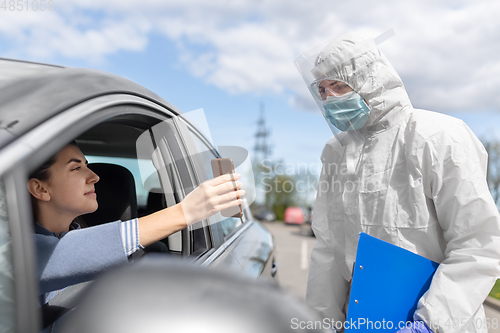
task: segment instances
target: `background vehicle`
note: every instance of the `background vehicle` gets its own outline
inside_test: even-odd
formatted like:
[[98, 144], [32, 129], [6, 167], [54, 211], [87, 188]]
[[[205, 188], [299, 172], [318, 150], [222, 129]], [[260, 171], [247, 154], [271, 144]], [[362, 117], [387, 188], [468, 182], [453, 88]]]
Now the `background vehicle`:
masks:
[[274, 212], [270, 210], [264, 208], [264, 209], [259, 210], [255, 215], [256, 218], [261, 221], [271, 222], [276, 220], [276, 216]]
[[[144, 215], [175, 204], [206, 179], [212, 178], [210, 159], [221, 157], [202, 134], [169, 103], [141, 86], [118, 76], [93, 70], [67, 68], [5, 59], [0, 60], [0, 250], [0, 317], [13, 319], [9, 322], [2, 322], [3, 328], [19, 332], [35, 332], [39, 331], [38, 287], [35, 275], [35, 254], [32, 241], [32, 219], [30, 198], [26, 186], [28, 174], [70, 141], [75, 140], [89, 161], [89, 166], [99, 173], [100, 181], [96, 185], [97, 193], [113, 192], [114, 196], [99, 195], [99, 208], [91, 217], [84, 216], [85, 221], [105, 221], [124, 220]], [[278, 270], [274, 259], [274, 240], [268, 230], [252, 217], [249, 209], [245, 206], [244, 217], [223, 219], [217, 215], [170, 236], [149, 251], [162, 252], [206, 266], [223, 266], [253, 278], [267, 277], [272, 280]]]
[[312, 228], [313, 212], [312, 207], [310, 206], [307, 211], [307, 216], [304, 222], [301, 226], [301, 230], [300, 231], [302, 235], [309, 236], [315, 236]]
[[304, 222], [304, 213], [301, 207], [287, 207], [285, 211], [284, 218], [284, 222], [288, 224], [303, 224]]

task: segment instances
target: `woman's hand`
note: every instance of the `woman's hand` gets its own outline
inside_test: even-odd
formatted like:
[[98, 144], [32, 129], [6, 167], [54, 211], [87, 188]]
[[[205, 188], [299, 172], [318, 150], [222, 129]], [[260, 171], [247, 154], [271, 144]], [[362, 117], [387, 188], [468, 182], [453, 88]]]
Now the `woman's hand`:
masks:
[[[245, 191], [240, 189], [243, 183], [235, 180], [242, 178], [240, 174], [235, 173], [233, 174], [226, 174], [204, 182], [197, 188], [188, 194], [180, 203], [184, 214], [184, 217], [188, 226], [205, 219], [224, 209], [242, 204], [243, 200], [239, 199], [245, 194]], [[237, 190], [235, 190], [235, 185]]]
[[238, 174], [227, 174], [204, 182], [197, 188], [187, 195], [180, 203], [156, 212], [138, 219], [139, 231], [139, 241], [142, 246], [147, 246], [195, 223], [203, 220], [211, 216], [224, 209], [241, 204], [243, 200], [237, 199], [245, 194], [244, 190], [235, 191], [235, 185], [238, 190], [242, 187], [242, 183], [238, 181], [231, 181], [242, 177]]

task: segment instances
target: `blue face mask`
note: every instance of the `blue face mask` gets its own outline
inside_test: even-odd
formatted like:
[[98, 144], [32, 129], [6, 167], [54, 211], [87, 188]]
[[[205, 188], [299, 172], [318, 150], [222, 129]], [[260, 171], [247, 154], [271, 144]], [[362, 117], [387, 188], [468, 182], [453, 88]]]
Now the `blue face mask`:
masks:
[[363, 127], [367, 120], [370, 112], [370, 109], [361, 96], [354, 91], [353, 91], [340, 96], [329, 96], [323, 104], [325, 111], [325, 116], [330, 122], [334, 126], [343, 131], [357, 130]]

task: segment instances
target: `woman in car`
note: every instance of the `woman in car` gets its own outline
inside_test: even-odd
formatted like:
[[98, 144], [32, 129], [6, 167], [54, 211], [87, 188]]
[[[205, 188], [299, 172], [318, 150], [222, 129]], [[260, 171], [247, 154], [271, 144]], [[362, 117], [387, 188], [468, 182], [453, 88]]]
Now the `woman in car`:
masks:
[[[42, 304], [46, 303], [57, 294], [59, 290], [68, 286], [90, 280], [98, 273], [118, 264], [127, 262], [128, 256], [139, 249], [162, 239], [197, 222], [201, 221], [222, 210], [242, 203], [241, 198], [245, 193], [240, 182], [235, 182], [238, 190], [234, 190], [231, 175], [225, 175], [206, 181], [186, 196], [181, 203], [146, 216], [126, 221], [117, 221], [83, 229], [75, 220], [80, 215], [93, 212], [98, 209], [97, 196], [94, 190], [94, 184], [99, 181], [99, 176], [89, 169], [84, 155], [74, 142], [67, 145], [32, 174], [28, 182], [28, 189], [32, 197], [35, 222], [35, 237]], [[240, 179], [240, 174], [232, 174], [233, 179]]]

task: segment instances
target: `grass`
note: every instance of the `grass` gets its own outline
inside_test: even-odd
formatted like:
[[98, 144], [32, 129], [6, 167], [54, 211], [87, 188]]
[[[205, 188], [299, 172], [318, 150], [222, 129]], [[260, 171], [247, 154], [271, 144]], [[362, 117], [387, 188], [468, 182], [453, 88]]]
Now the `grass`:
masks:
[[491, 291], [490, 292], [489, 296], [493, 297], [497, 299], [500, 299], [500, 279], [498, 279], [495, 284]]

